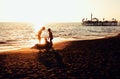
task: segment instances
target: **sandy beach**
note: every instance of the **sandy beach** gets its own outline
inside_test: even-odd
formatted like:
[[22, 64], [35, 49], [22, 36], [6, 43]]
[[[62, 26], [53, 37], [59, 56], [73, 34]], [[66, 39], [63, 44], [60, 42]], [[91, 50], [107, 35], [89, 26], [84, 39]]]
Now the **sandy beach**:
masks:
[[120, 65], [119, 61], [120, 45], [120, 37], [118, 36], [114, 37], [112, 37], [101, 39], [90, 40], [76, 41], [71, 41], [61, 42], [53, 45], [55, 46], [48, 51], [47, 51], [43, 49], [39, 50], [34, 48], [25, 48], [18, 50], [14, 50], [10, 51], [0, 52], [0, 79], [120, 79], [119, 71]]

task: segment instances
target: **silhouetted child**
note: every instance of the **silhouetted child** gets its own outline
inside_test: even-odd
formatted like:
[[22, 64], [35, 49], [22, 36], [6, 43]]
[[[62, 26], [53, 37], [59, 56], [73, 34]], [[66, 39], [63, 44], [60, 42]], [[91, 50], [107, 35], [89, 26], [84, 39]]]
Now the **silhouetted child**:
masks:
[[40, 44], [41, 39], [41, 35], [43, 30], [45, 30], [45, 27], [42, 27], [38, 32], [38, 36], [37, 34], [39, 42]]
[[51, 48], [53, 44], [52, 42], [53, 36], [52, 32], [50, 28], [48, 28], [48, 31], [50, 44]]

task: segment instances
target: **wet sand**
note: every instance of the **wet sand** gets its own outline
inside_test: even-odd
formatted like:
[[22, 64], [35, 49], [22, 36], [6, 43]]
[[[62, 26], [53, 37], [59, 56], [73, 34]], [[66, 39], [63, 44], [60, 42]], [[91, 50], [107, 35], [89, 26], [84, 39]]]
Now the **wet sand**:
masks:
[[118, 36], [114, 37], [93, 40], [75, 41], [68, 41], [55, 44], [49, 51], [47, 51], [44, 49], [39, 50], [34, 48], [26, 48], [18, 50], [2, 52], [0, 54], [0, 79], [120, 79], [119, 73], [120, 65], [119, 61], [120, 45], [120, 37]]

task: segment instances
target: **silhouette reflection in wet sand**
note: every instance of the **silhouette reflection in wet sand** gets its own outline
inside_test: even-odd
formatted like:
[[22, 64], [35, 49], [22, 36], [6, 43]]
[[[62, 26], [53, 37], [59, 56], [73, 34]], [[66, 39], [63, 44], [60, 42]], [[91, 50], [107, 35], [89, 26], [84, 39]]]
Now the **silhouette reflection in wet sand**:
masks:
[[56, 50], [52, 47], [51, 46], [49, 42], [45, 45], [37, 44], [32, 48], [39, 49], [38, 57], [37, 58], [39, 62], [48, 68], [57, 67], [65, 67], [65, 64], [63, 62], [63, 58], [62, 57], [57, 50]]

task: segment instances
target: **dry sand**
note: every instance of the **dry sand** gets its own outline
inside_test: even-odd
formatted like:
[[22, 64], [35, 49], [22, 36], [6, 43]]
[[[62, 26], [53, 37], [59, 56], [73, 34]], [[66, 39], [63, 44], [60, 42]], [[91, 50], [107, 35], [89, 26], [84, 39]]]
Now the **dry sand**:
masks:
[[37, 49], [26, 48], [18, 50], [2, 52], [0, 54], [0, 79], [120, 79], [119, 71], [120, 67], [119, 55], [120, 51], [120, 37], [118, 36], [109, 38], [92, 40], [76, 41], [70, 41], [58, 43], [53, 46], [53, 48], [48, 51], [47, 51], [44, 49], [39, 50]]

